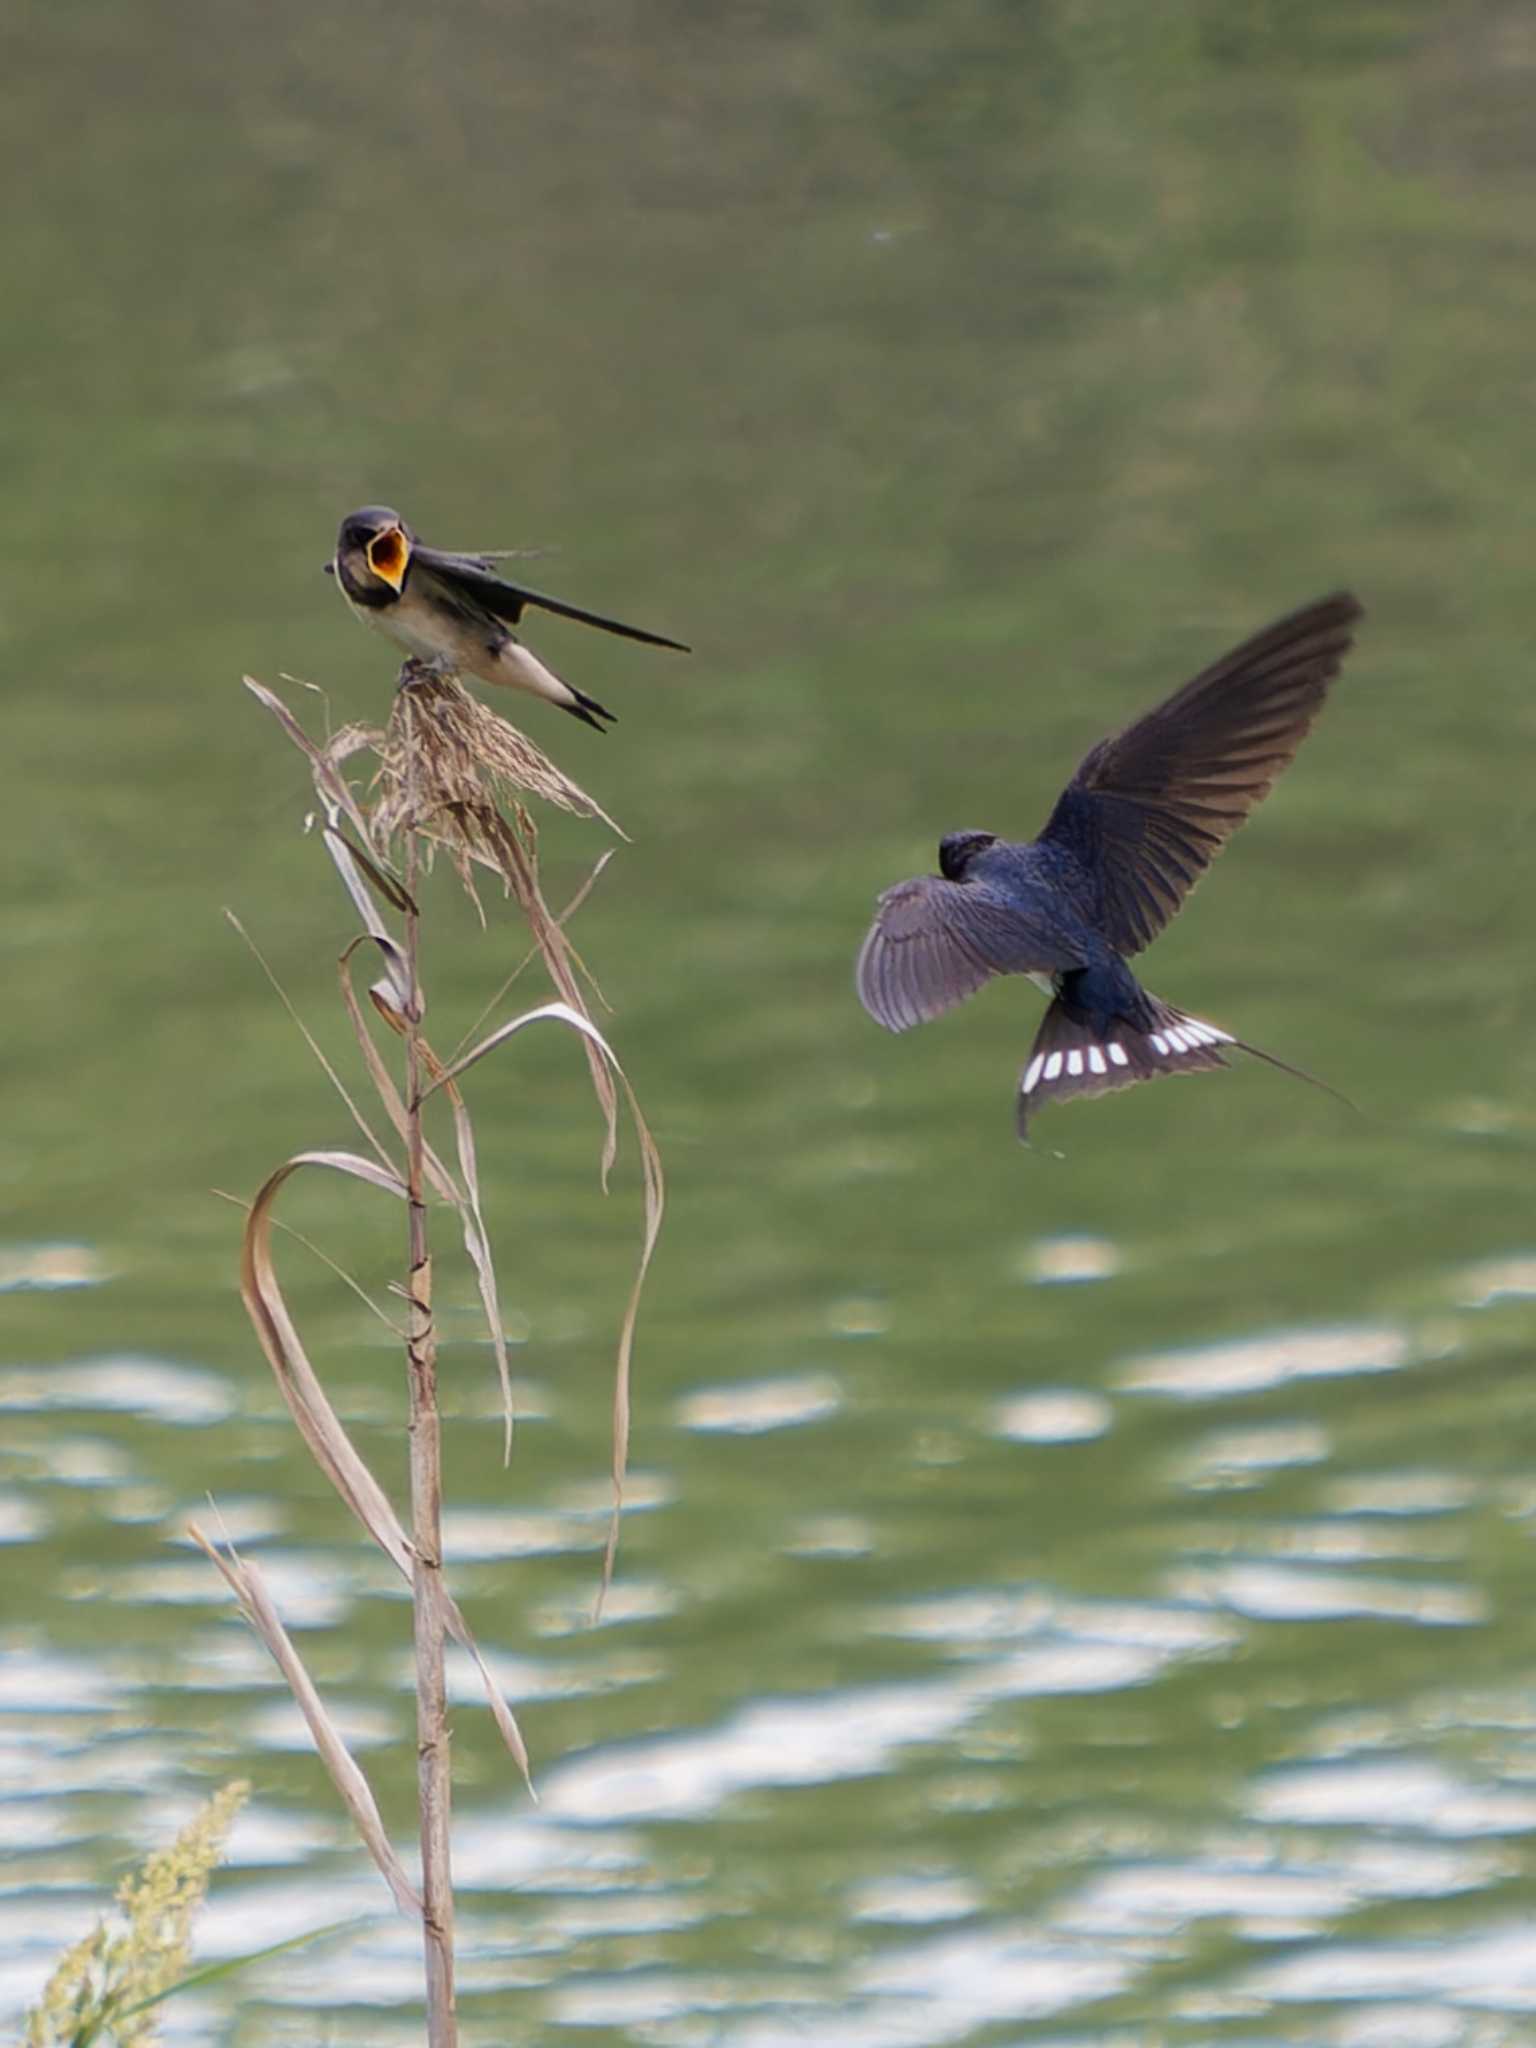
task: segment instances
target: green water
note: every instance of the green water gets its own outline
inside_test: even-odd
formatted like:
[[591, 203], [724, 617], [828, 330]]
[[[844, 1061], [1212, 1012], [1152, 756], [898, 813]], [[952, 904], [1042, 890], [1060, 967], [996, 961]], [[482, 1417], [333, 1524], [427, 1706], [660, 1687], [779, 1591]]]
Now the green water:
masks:
[[[240, 1196], [293, 1149], [349, 1141], [346, 1117], [221, 910], [234, 907], [330, 1053], [347, 1053], [331, 968], [351, 915], [312, 839], [301, 766], [238, 684], [241, 671], [323, 684], [334, 720], [383, 714], [394, 666], [318, 573], [342, 511], [382, 497], [443, 545], [549, 547], [529, 580], [695, 644], [688, 662], [548, 623], [533, 644], [621, 716], [607, 740], [530, 704], [526, 724], [630, 831], [575, 928], [666, 1159], [672, 1199], [637, 1348], [633, 1496], [607, 1621], [587, 1626], [604, 1528], [611, 1348], [640, 1228], [632, 1158], [599, 1194], [594, 1109], [570, 1042], [532, 1035], [475, 1078], [481, 1157], [524, 1421], [508, 1475], [468, 1276], [442, 1275], [452, 1578], [521, 1713], [545, 1803], [533, 1813], [466, 1680], [456, 1712], [464, 2040], [734, 2047], [1197, 2043], [1476, 2048], [1529, 2041], [1536, 2005], [1536, 1633], [1531, 1620], [1536, 1133], [1531, 894], [1536, 34], [1518, 6], [1188, 0], [885, 7], [112, 7], [85, 0], [0, 24], [0, 274], [7, 279], [0, 636], [8, 693], [1, 1497], [0, 2010], [20, 2009], [124, 1865], [230, 1775], [255, 1786], [204, 1931], [219, 1955], [359, 1911], [365, 1931], [181, 2010], [173, 2041], [414, 2043], [420, 1969], [269, 1668], [181, 1529], [209, 1496], [272, 1585], [408, 1851], [414, 1770], [406, 1608], [293, 1441], [233, 1290]], [[1083, 748], [1271, 615], [1344, 583], [1368, 606], [1357, 652], [1298, 764], [1144, 964], [1150, 987], [1327, 1076], [1361, 1117], [1262, 1068], [1060, 1111], [1017, 1147], [1011, 1094], [1040, 1006], [1021, 982], [899, 1041], [858, 1010], [850, 969], [876, 891], [927, 866], [945, 829], [1035, 830]], [[390, 1483], [404, 1471], [392, 1342], [322, 1268], [286, 1249], [292, 1300], [340, 1406]], [[522, 949], [498, 912], [483, 935], [444, 872], [430, 893], [433, 1030], [451, 1046]], [[317, 1181], [283, 1212], [380, 1291], [396, 1269], [402, 1220], [371, 1193]], [[608, 835], [552, 816], [543, 843], [551, 899], [576, 889]]]

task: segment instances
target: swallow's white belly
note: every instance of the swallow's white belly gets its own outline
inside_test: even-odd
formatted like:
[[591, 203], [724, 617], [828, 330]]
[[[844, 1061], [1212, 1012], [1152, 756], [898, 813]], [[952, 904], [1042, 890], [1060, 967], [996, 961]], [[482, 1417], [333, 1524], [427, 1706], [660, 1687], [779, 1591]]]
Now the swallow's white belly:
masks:
[[421, 660], [467, 669], [476, 656], [483, 660], [485, 655], [484, 642], [476, 642], [472, 636], [456, 631], [453, 620], [404, 598], [398, 603], [376, 609], [354, 608], [365, 621], [407, 653]]
[[411, 656], [486, 682], [524, 690], [566, 707], [578, 700], [572, 690], [510, 633], [503, 633], [493, 648], [488, 631], [479, 631], [408, 597], [388, 607], [370, 609], [352, 605], [353, 612]]

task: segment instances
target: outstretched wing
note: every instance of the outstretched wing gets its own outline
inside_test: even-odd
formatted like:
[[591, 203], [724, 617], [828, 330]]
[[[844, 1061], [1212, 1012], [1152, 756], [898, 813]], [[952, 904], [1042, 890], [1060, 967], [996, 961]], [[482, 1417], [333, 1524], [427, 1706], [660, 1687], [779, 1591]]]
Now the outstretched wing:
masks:
[[882, 1026], [897, 1033], [942, 1014], [978, 990], [995, 974], [1050, 971], [1084, 964], [1048, 922], [1021, 909], [983, 883], [955, 882], [932, 875], [901, 882], [883, 893], [857, 961], [856, 986], [863, 1007]]
[[1363, 608], [1352, 594], [1339, 592], [1283, 618], [1212, 665], [1149, 714], [1091, 750], [1058, 801], [1041, 839], [1065, 847], [1101, 879], [1104, 933], [1123, 955], [1144, 948], [1175, 914], [1191, 887], [1293, 758], [1337, 675]]
[[691, 651], [685, 644], [510, 583], [495, 572], [491, 558], [457, 554], [432, 549], [416, 543], [411, 556], [437, 583], [475, 608], [516, 625], [527, 607], [531, 606], [639, 642], [685, 652]]

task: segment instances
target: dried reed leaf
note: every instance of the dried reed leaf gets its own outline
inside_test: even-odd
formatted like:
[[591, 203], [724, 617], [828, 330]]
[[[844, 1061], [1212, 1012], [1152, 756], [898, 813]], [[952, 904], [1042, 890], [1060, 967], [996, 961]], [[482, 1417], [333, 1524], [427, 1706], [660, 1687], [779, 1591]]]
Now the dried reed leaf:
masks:
[[371, 1128], [329, 1059], [303, 1020], [263, 954], [236, 914], [226, 907], [223, 915], [242, 938], [262, 969], [286, 1011], [343, 1102], [363, 1136], [372, 1147], [384, 1167], [391, 1172], [396, 1170], [387, 1150]]
[[[366, 1290], [356, 1278], [312, 1238], [274, 1216], [274, 1227], [305, 1249], [346, 1286], [391, 1335], [406, 1343], [407, 1333]], [[225, 1190], [214, 1187], [212, 1194], [248, 1215], [251, 1205], [248, 1201]]]
[[[536, 834], [531, 821], [519, 806], [517, 815], [524, 837], [505, 827], [507, 871], [514, 895], [529, 924], [531, 932], [560, 1000], [591, 1022], [576, 975], [576, 957], [563, 930], [548, 909], [538, 883]], [[584, 1040], [589, 1072], [604, 1121], [605, 1132], [600, 1177], [605, 1190], [617, 1154], [618, 1106], [612, 1075], [603, 1054], [588, 1040]]]
[[[420, 1005], [419, 992], [413, 992], [411, 970], [403, 952], [386, 927], [360, 873], [357, 853], [338, 832], [327, 828], [323, 835], [323, 842], [363, 922], [367, 936], [380, 951], [398, 1007], [405, 1013]], [[378, 870], [364, 859], [363, 864], [373, 876], [378, 876]], [[403, 904], [409, 906], [410, 899], [402, 893]]]
[[476, 1150], [472, 1124], [464, 1099], [424, 1040], [417, 1039], [426, 1064], [436, 1074], [450, 1102], [454, 1121], [459, 1164], [466, 1197], [458, 1207], [465, 1250], [474, 1269], [495, 1356], [504, 1417], [504, 1463], [510, 1463], [514, 1422], [514, 1411], [510, 1372], [490, 1238], [481, 1209]]
[[242, 1238], [241, 1297], [291, 1413], [310, 1452], [357, 1519], [409, 1580], [412, 1567], [412, 1549], [388, 1499], [347, 1434], [312, 1367], [277, 1281], [270, 1243], [273, 1202], [284, 1183], [303, 1167], [320, 1167], [360, 1179], [404, 1201], [408, 1192], [403, 1180], [358, 1155], [337, 1151], [311, 1151], [294, 1155], [266, 1179], [252, 1203]]
[[248, 674], [243, 679], [245, 686], [274, 717], [292, 742], [308, 759], [317, 796], [332, 824], [338, 816], [345, 816], [364, 843], [372, 843], [369, 822], [328, 747], [316, 746], [280, 697]]
[[[435, 1192], [455, 1207], [465, 1247], [475, 1274], [495, 1358], [502, 1400], [508, 1455], [513, 1424], [513, 1409], [510, 1370], [490, 1242], [480, 1206], [477, 1180], [467, 1193], [460, 1187], [438, 1153], [423, 1140], [423, 1169]], [[406, 1106], [369, 1033], [349, 974], [351, 956], [367, 940], [361, 936], [345, 949], [338, 962], [342, 997], [365, 1065], [388, 1114], [402, 1140], [407, 1139], [408, 1119]], [[417, 1038], [429, 1074], [440, 1075], [443, 1066], [425, 1039]], [[403, 1025], [381, 1001], [379, 988], [369, 990], [375, 1009], [398, 1031]], [[462, 1171], [465, 1155], [461, 1131], [460, 1156]], [[471, 1173], [475, 1162], [472, 1149], [469, 1157]]]
[[230, 1586], [246, 1618], [277, 1663], [310, 1730], [315, 1746], [363, 1841], [389, 1887], [402, 1914], [418, 1920], [423, 1917], [423, 1903], [390, 1841], [366, 1776], [351, 1755], [283, 1625], [257, 1565], [242, 1561], [228, 1540], [221, 1551], [194, 1522], [187, 1530]]
[[[330, 825], [325, 830], [365, 873], [375, 889], [394, 910], [419, 915], [419, 906], [401, 882], [386, 871], [364, 850], [354, 845], [336, 825]], [[370, 930], [378, 930], [370, 911], [354, 893], [354, 900], [358, 901]]]
[[540, 1021], [557, 1021], [578, 1032], [611, 1069], [625, 1093], [639, 1149], [644, 1191], [644, 1226], [641, 1252], [621, 1326], [616, 1357], [612, 1430], [612, 1472], [613, 1502], [597, 1602], [598, 1612], [611, 1581], [615, 1561], [629, 1446], [633, 1344], [642, 1293], [659, 1233], [665, 1205], [665, 1185], [659, 1152], [624, 1070], [601, 1032], [586, 1015], [558, 1002], [526, 1013], [494, 1031], [449, 1067], [433, 1085], [449, 1087], [464, 1073], [527, 1026]]
[[[365, 1065], [386, 1112], [402, 1140], [407, 1138], [408, 1117], [405, 1103], [370, 1034], [350, 976], [350, 962], [358, 947], [369, 942], [369, 935], [352, 940], [338, 958], [338, 976], [343, 1002]], [[433, 1149], [425, 1145], [423, 1156], [424, 1169], [435, 1191], [457, 1207], [463, 1203], [464, 1197], [447, 1166]]]
[[[531, 946], [461, 1037], [453, 1057], [458, 1057], [536, 957], [540, 957], [538, 946]], [[585, 902], [612, 859], [614, 850], [609, 848], [599, 856], [591, 871], [564, 907], [554, 918], [554, 922], [563, 929]]]
[[[334, 1151], [311, 1151], [294, 1155], [265, 1180], [250, 1208], [241, 1244], [241, 1296], [285, 1401], [311, 1454], [361, 1524], [410, 1584], [414, 1577], [415, 1552], [388, 1498], [348, 1436], [308, 1358], [278, 1282], [270, 1248], [276, 1194], [294, 1173], [310, 1165], [346, 1174], [404, 1200], [408, 1192], [402, 1180], [359, 1155]], [[493, 1717], [532, 1791], [527, 1752], [516, 1722], [461, 1612], [444, 1590], [444, 1611], [449, 1631], [471, 1657], [478, 1668]]]

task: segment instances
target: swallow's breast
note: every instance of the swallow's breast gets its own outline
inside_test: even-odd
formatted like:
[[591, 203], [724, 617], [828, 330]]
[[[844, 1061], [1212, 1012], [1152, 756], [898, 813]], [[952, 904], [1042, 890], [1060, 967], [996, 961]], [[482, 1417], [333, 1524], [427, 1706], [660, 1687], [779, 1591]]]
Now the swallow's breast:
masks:
[[473, 671], [485, 658], [485, 635], [474, 633], [465, 621], [408, 588], [397, 603], [371, 615], [369, 620], [408, 653], [420, 659], [450, 665], [457, 669]]

